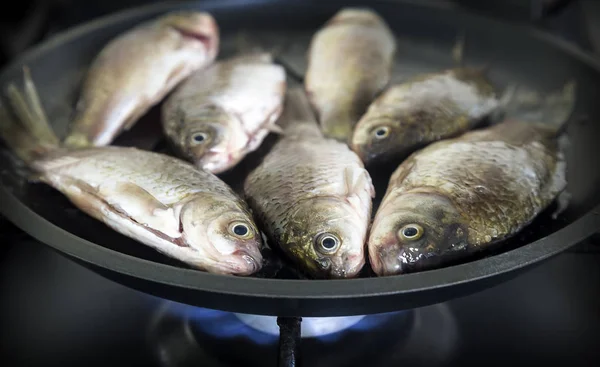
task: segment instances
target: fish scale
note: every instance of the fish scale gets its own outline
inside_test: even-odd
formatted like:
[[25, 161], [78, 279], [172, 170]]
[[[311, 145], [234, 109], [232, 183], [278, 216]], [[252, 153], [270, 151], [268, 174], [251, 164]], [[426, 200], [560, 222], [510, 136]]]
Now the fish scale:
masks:
[[[475, 69], [456, 68], [437, 73], [425, 74], [414, 77], [403, 83], [390, 86], [376, 99], [370, 105], [357, 124], [353, 134], [351, 146], [361, 157], [367, 165], [377, 161], [402, 160], [416, 150], [435, 141], [456, 136], [474, 127], [500, 107], [500, 101], [496, 96], [491, 85], [482, 71]], [[378, 129], [387, 129], [387, 135], [382, 137], [375, 135]]]
[[369, 9], [348, 7], [340, 10], [315, 34], [311, 40], [307, 58], [307, 66], [305, 84], [310, 100], [316, 111], [325, 136], [345, 142], [350, 140], [354, 126], [373, 99], [387, 84], [390, 78], [396, 46], [394, 36], [382, 17]]
[[[35, 166], [48, 173], [65, 175], [82, 180], [94, 187], [98, 187], [104, 183], [122, 181], [133, 182], [167, 205], [176, 202], [193, 193], [208, 192], [227, 196], [232, 194], [231, 190], [221, 181], [209, 173], [196, 169], [192, 166], [175, 161], [162, 155], [149, 152], [142, 153], [134, 148], [129, 148], [127, 154], [123, 156], [123, 150], [109, 147], [100, 150], [92, 149], [81, 151], [73, 151], [67, 155], [74, 161], [63, 166], [53, 167], [56, 159], [64, 159], [64, 153], [56, 158], [50, 157], [37, 161]], [[148, 154], [152, 154], [153, 161], [148, 161]]]
[[[506, 143], [452, 142], [445, 145], [444, 149], [437, 147], [425, 151], [414, 157], [416, 164], [412, 171], [408, 174], [396, 190], [400, 193], [422, 186], [444, 187], [441, 183], [448, 178], [455, 182], [454, 191], [444, 191], [457, 205], [460, 211], [469, 217], [470, 226], [480, 234], [469, 239], [471, 243], [478, 245], [485, 243], [485, 236], [490, 235], [492, 226], [506, 227], [498, 231], [507, 234], [516, 230], [541, 210], [540, 205], [536, 205], [535, 196], [544, 195], [553, 200], [556, 192], [546, 192], [547, 178], [555, 168], [536, 165], [534, 156], [528, 152], [529, 147], [522, 147], [512, 150]], [[477, 198], [472, 195], [476, 185], [488, 186], [488, 192]], [[502, 175], [488, 173], [498, 169], [495, 164], [491, 164], [490, 156], [503, 163]], [[522, 174], [524, 165], [536, 173], [535, 177], [529, 178]]]
[[[371, 262], [376, 273], [382, 275], [403, 272], [413, 267], [426, 268], [443, 264], [444, 260], [469, 253], [510, 237], [521, 230], [563, 193], [566, 186], [566, 165], [564, 155], [564, 137], [548, 125], [512, 120], [507, 120], [490, 127], [465, 133], [459, 137], [434, 143], [410, 155], [391, 176], [385, 195], [373, 221], [368, 245]], [[404, 237], [400, 229], [413, 226], [413, 232], [419, 235], [413, 239]]]
[[[311, 119], [310, 104], [301, 89], [289, 93], [280, 123], [284, 130], [284, 134], [254, 171], [245, 179], [244, 190], [248, 202], [253, 209], [267, 235], [305, 272], [316, 277], [354, 277], [364, 264], [364, 246], [371, 209], [371, 202], [374, 191], [369, 175], [357, 155], [350, 150], [346, 144], [322, 136], [315, 121]], [[323, 233], [332, 233], [340, 240], [341, 246], [334, 254], [329, 255], [319, 252], [315, 247], [316, 239]], [[326, 269], [319, 268], [324, 261], [331, 266]], [[301, 116], [294, 115], [300, 109]]]
[[220, 34], [215, 20], [209, 13], [190, 11], [174, 11], [139, 24], [114, 38], [103, 47], [91, 64], [81, 87], [81, 94], [77, 102], [74, 119], [64, 143], [67, 147], [87, 147], [108, 145], [122, 132], [129, 129], [152, 107], [157, 104], [182, 81], [195, 71], [212, 63], [218, 53]]
[[[180, 85], [164, 103], [162, 113], [163, 129], [169, 141], [179, 155], [199, 167], [214, 173], [221, 173], [233, 167], [249, 153], [257, 149], [274, 125], [280, 113], [286, 86], [286, 76], [283, 68], [273, 62], [272, 54], [266, 53], [239, 55], [216, 63], [194, 74]], [[204, 134], [200, 143], [193, 138], [198, 134]]]

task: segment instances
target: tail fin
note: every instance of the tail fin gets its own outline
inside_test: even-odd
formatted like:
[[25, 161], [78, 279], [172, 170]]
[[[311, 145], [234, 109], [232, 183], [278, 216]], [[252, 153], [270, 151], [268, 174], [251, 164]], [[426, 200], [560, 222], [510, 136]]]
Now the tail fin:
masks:
[[40, 101], [37, 91], [33, 82], [28, 67], [23, 67], [24, 84], [24, 92], [20, 92], [13, 83], [9, 84], [5, 91], [8, 104], [13, 110], [9, 111], [6, 106], [0, 105], [0, 136], [6, 144], [17, 156], [28, 164], [40, 156], [59, 147], [59, 140], [49, 124]]
[[480, 76], [487, 77], [487, 75], [490, 71], [495, 60], [487, 61], [483, 65], [475, 66], [467, 66], [465, 62], [466, 36], [466, 32], [467, 31], [463, 30], [458, 33], [455, 44], [452, 49], [452, 55], [453, 61], [455, 65], [454, 69], [462, 69], [464, 73], [464, 71], [478, 74]]
[[456, 42], [452, 49], [452, 54], [453, 60], [457, 67], [461, 68], [464, 67], [464, 53], [466, 36], [466, 32], [463, 30], [458, 34]]
[[293, 66], [287, 59], [286, 54], [289, 50], [291, 46], [290, 42], [277, 41], [270, 39], [265, 39], [258, 35], [251, 35], [245, 31], [241, 31], [234, 37], [234, 54], [238, 55], [253, 54], [270, 54], [274, 62], [284, 68], [288, 76], [302, 83], [304, 79], [303, 70]]
[[282, 113], [278, 121], [278, 125], [283, 129], [285, 136], [292, 134], [298, 134], [316, 136], [322, 136], [314, 111], [303, 88], [299, 86], [295, 86], [287, 89], [286, 93], [284, 105]]
[[512, 85], [508, 89], [512, 91], [509, 96], [503, 102], [503, 113], [505, 118], [516, 119], [529, 122], [540, 123], [553, 127], [558, 134], [562, 133], [567, 127], [573, 113], [576, 102], [576, 83], [573, 79], [565, 83], [561, 89], [553, 91], [545, 95], [539, 93], [521, 86]]

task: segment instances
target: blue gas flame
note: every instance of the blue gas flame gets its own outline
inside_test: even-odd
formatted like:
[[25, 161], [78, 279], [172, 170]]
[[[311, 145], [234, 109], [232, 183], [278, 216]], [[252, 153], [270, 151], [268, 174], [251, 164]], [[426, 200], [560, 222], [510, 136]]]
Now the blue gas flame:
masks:
[[278, 336], [262, 332], [255, 329], [240, 321], [234, 313], [210, 309], [177, 304], [172, 310], [182, 316], [193, 322], [198, 329], [207, 334], [222, 339], [245, 338], [259, 345], [266, 345], [278, 343]]
[[333, 333], [320, 336], [317, 339], [322, 342], [327, 343], [331, 343], [336, 342], [349, 333], [354, 332], [364, 332], [376, 329], [380, 326], [385, 324], [388, 320], [397, 315], [401, 314], [403, 312], [392, 312], [386, 313], [372, 315], [368, 315], [355, 324], [351, 326], [346, 329]]
[[[175, 304], [170, 310], [193, 322], [198, 329], [204, 333], [220, 339], [227, 339], [244, 338], [258, 345], [270, 345], [275, 344], [279, 341], [279, 336], [274, 334], [264, 332], [256, 329], [248, 325], [238, 318], [234, 313], [190, 306], [179, 304]], [[318, 340], [325, 343], [332, 343], [339, 340], [348, 333], [355, 332], [363, 332], [374, 329], [386, 323], [387, 320], [397, 315], [402, 312], [393, 312], [366, 316], [361, 319], [361, 320], [345, 329], [336, 332], [315, 337]], [[274, 316], [274, 323], [276, 319]]]

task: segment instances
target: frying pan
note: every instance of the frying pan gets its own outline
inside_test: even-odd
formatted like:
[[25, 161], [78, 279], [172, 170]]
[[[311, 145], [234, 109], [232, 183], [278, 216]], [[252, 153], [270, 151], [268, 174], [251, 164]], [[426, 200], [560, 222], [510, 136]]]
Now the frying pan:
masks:
[[[505, 281], [584, 240], [600, 229], [600, 164], [594, 161], [600, 156], [600, 90], [600, 64], [590, 56], [560, 40], [529, 27], [506, 23], [461, 11], [450, 5], [404, 1], [369, 1], [367, 5], [383, 16], [399, 38], [395, 78], [399, 80], [417, 72], [437, 70], [452, 66], [451, 51], [458, 33], [466, 32], [465, 63], [475, 65], [490, 63], [492, 81], [501, 87], [515, 82], [541, 92], [554, 91], [572, 78], [577, 82], [577, 102], [573, 116], [582, 116], [568, 126], [571, 144], [567, 153], [569, 206], [555, 221], [547, 210], [517, 236], [496, 249], [462, 263], [433, 270], [391, 277], [374, 277], [367, 274], [358, 279], [330, 280], [295, 279], [283, 271], [251, 277], [216, 275], [194, 270], [110, 229], [79, 211], [58, 192], [45, 185], [26, 183], [6, 148], [2, 147], [0, 198], [2, 214], [26, 232], [65, 255], [106, 277], [143, 292], [184, 303], [235, 312], [283, 316], [333, 316], [377, 313], [418, 307], [477, 292]], [[312, 34], [341, 7], [367, 4], [358, 2], [267, 0], [258, 1], [221, 0], [214, 1], [155, 4], [125, 11], [90, 22], [58, 35], [23, 54], [1, 72], [0, 83], [20, 82], [22, 65], [29, 65], [45, 107], [57, 133], [64, 134], [81, 80], [89, 63], [106, 42], [140, 22], [174, 9], [200, 9], [211, 12], [219, 22], [223, 39], [221, 58], [231, 52], [237, 33], [246, 32], [258, 42], [278, 50], [280, 59], [292, 71], [301, 74], [305, 65], [304, 52]], [[141, 119], [134, 128], [118, 138], [115, 145], [136, 145], [146, 149], [155, 149], [156, 137], [160, 135], [158, 106]], [[239, 188], [244, 176], [261, 153], [257, 152], [222, 177], [235, 188]], [[380, 201], [387, 183], [388, 173], [372, 172]]]

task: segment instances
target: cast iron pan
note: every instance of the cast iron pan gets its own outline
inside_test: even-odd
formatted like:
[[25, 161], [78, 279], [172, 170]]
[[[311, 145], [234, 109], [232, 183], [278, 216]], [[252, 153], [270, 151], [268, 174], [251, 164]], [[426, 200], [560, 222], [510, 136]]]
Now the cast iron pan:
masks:
[[[4, 147], [2, 153], [0, 198], [2, 213], [26, 232], [64, 254], [105, 276], [133, 288], [161, 297], [199, 306], [237, 312], [285, 316], [329, 316], [376, 313], [419, 307], [482, 290], [509, 279], [592, 235], [600, 226], [600, 165], [595, 161], [600, 155], [600, 64], [572, 46], [532, 29], [461, 12], [452, 7], [401, 1], [369, 1], [368, 5], [384, 17], [399, 37], [395, 80], [409, 75], [453, 66], [451, 50], [459, 32], [466, 31], [465, 63], [472, 65], [491, 64], [491, 79], [501, 88], [514, 81], [540, 92], [555, 90], [573, 77], [577, 83], [577, 103], [574, 116], [586, 116], [569, 125], [571, 145], [568, 155], [568, 190], [572, 195], [569, 207], [554, 221], [550, 216], [551, 209], [541, 215], [519, 235], [495, 249], [465, 262], [439, 269], [392, 277], [373, 277], [366, 271], [362, 278], [347, 280], [318, 280], [296, 279], [289, 268], [271, 264], [259, 275], [249, 278], [215, 275], [193, 270], [111, 230], [78, 210], [61, 194], [45, 185], [25, 183]], [[304, 53], [311, 36], [343, 4], [331, 1], [226, 1], [221, 0], [152, 5], [126, 11], [85, 24], [54, 37], [14, 60], [0, 75], [0, 84], [21, 79], [21, 66], [28, 65], [37, 84], [44, 105], [58, 133], [63, 135], [75, 101], [79, 84], [88, 64], [107, 41], [138, 23], [177, 8], [195, 8], [211, 12], [219, 23], [223, 37], [222, 58], [234, 52], [240, 31], [250, 35], [249, 39], [269, 47], [279, 45], [280, 58], [291, 70], [301, 75], [305, 66]], [[159, 108], [155, 108], [140, 120], [134, 129], [119, 137], [115, 144], [160, 150]], [[256, 152], [222, 178], [238, 189], [245, 174], [259, 161], [261, 152]], [[388, 173], [372, 172], [380, 201], [387, 183]], [[355, 1], [346, 1], [343, 5], [365, 5]]]

